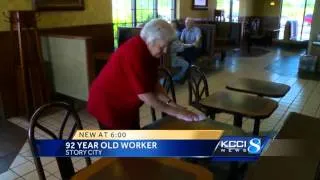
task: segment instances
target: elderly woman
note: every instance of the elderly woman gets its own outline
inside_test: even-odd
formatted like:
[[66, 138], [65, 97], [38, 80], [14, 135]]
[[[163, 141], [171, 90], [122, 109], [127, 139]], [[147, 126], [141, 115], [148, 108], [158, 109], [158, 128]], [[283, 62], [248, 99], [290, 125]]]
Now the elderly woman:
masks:
[[198, 121], [204, 119], [203, 115], [193, 113], [174, 103], [164, 92], [159, 83], [157, 75], [160, 57], [167, 52], [168, 47], [170, 43], [175, 37], [175, 32], [168, 22], [162, 20], [156, 19], [147, 23], [141, 31], [140, 36], [134, 37], [129, 40], [118, 48], [111, 57], [107, 65], [102, 70], [97, 78], [93, 83], [90, 89], [88, 104], [88, 110], [99, 122], [101, 129], [140, 129], [139, 114], [139, 108], [144, 103], [156, 109], [157, 110], [186, 121]]

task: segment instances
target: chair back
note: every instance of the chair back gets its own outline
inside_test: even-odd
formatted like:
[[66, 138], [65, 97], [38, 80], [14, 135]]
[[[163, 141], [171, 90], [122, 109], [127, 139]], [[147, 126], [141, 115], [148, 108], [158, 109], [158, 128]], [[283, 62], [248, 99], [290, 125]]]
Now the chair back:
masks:
[[[174, 84], [172, 78], [172, 76], [170, 72], [167, 68], [161, 67], [159, 69], [159, 76], [161, 80], [161, 82], [160, 82], [166, 93], [170, 96], [171, 96], [172, 100], [176, 103], [176, 98]], [[156, 121], [156, 114], [155, 109], [151, 108], [152, 120], [155, 121]], [[163, 113], [162, 112], [162, 116], [164, 116], [167, 114]]]
[[189, 76], [188, 80], [189, 98], [189, 105], [197, 105], [201, 104], [199, 103], [202, 98], [210, 96], [209, 95], [209, 90], [206, 76], [205, 75], [200, 69], [198, 66], [192, 65], [189, 70], [188, 76]]
[[118, 45], [120, 48], [120, 44], [121, 45], [131, 38], [135, 36], [139, 35], [142, 28], [130, 27], [119, 27], [118, 30]]
[[2, 94], [0, 91], [0, 130], [2, 128], [5, 120], [4, 108], [2, 98]]
[[[38, 175], [40, 180], [46, 180], [40, 157], [37, 156], [38, 150], [35, 141], [40, 139], [38, 134], [45, 134], [46, 139], [50, 138], [55, 140], [59, 140], [64, 139], [70, 140], [73, 136], [76, 130], [82, 130], [83, 128], [79, 117], [77, 113], [71, 105], [67, 103], [63, 102], [56, 102], [54, 103], [46, 104], [37, 109], [30, 119], [30, 124], [28, 132], [28, 137], [29, 143], [35, 163], [37, 169]], [[61, 175], [62, 179], [70, 179], [75, 173], [74, 167], [71, 158], [65, 158], [57, 157], [56, 159]], [[64, 118], [59, 119], [55, 116], [55, 118], [41, 118], [54, 112], [62, 113], [64, 110], [65, 114]], [[91, 163], [90, 158], [85, 158], [88, 167]], [[52, 124], [60, 124], [61, 127], [55, 126]], [[50, 127], [46, 127], [46, 124], [48, 124], [51, 123]], [[67, 127], [70, 127], [69, 131], [66, 131]]]
[[202, 46], [201, 48], [204, 54], [210, 56], [214, 56], [216, 46], [215, 45], [216, 25], [212, 24], [198, 24], [200, 25], [196, 25], [201, 29], [202, 33]]
[[317, 167], [315, 175], [315, 179], [313, 180], [319, 180], [320, 178], [320, 162], [319, 160]]
[[163, 68], [168, 69], [172, 69], [172, 63], [171, 59], [170, 50], [168, 50], [168, 52], [162, 56], [161, 55], [160, 62], [160, 67]]

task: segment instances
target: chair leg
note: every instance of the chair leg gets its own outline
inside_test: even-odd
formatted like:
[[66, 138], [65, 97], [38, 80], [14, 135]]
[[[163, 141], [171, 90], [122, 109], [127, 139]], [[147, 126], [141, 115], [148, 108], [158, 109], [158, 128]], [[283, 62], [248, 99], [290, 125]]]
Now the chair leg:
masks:
[[243, 119], [241, 115], [234, 115], [234, 124], [233, 122], [234, 126], [241, 128], [242, 128], [242, 119]]
[[212, 120], [216, 120], [216, 114], [214, 113], [213, 112], [210, 116], [210, 117]]
[[227, 180], [237, 180], [238, 178], [238, 168], [239, 162], [232, 162], [231, 161], [229, 174]]
[[224, 61], [226, 56], [226, 52], [223, 50], [222, 49], [221, 55], [221, 59], [220, 59], [222, 63]]
[[155, 122], [156, 120], [156, 113], [154, 109], [152, 107], [151, 109], [152, 121]]
[[243, 180], [245, 178], [247, 170], [248, 170], [248, 163], [244, 163], [244, 164], [237, 162], [231, 162], [230, 167], [229, 174], [227, 180]]
[[211, 111], [206, 114], [210, 119], [215, 120], [216, 116], [216, 113]]
[[254, 134], [252, 135], [259, 136], [260, 123], [260, 119], [255, 119], [253, 133]]

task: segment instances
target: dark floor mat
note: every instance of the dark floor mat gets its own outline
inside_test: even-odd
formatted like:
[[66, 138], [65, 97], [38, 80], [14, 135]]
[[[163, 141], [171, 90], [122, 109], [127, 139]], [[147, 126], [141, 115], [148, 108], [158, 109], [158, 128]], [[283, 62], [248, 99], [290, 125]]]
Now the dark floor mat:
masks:
[[1, 123], [0, 130], [0, 174], [6, 172], [9, 168], [13, 161], [19, 153], [27, 138], [27, 132], [26, 130], [11, 123], [7, 121], [5, 121]]
[[265, 69], [274, 73], [285, 76], [295, 77], [308, 80], [315, 80], [319, 81], [320, 79], [320, 73], [304, 72], [299, 72], [299, 61], [300, 57], [298, 56], [293, 56], [289, 57], [285, 57], [281, 58], [268, 66]]
[[233, 50], [234, 54], [234, 56], [243, 57], [259, 57], [265, 55], [270, 52], [269, 50], [257, 47], [252, 47], [250, 52], [249, 52], [245, 49], [235, 49]]
[[220, 57], [210, 57], [204, 56], [198, 59], [200, 60], [193, 64], [199, 67], [200, 67], [201, 71], [202, 71], [207, 74], [215, 73], [220, 72], [227, 68], [231, 67], [233, 65], [232, 61], [228, 60], [232, 57], [229, 57], [233, 55], [229, 54], [228, 55], [222, 62]]

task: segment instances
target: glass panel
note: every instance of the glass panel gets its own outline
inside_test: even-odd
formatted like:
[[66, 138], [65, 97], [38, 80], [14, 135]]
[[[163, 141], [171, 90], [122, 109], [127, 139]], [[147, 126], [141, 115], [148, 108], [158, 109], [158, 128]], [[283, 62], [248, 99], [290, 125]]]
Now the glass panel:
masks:
[[155, 18], [154, 9], [154, 0], [136, 0], [136, 19], [137, 25], [141, 23], [144, 23], [154, 18]]
[[[284, 35], [285, 27], [286, 23], [289, 21], [293, 24], [291, 27], [291, 31], [292, 33], [290, 39], [299, 41], [304, 40], [308, 40], [310, 35], [310, 24], [308, 24], [308, 20], [310, 23], [310, 17], [313, 13], [313, 8], [315, 0], [310, 0], [307, 5], [306, 12], [306, 16], [304, 17], [305, 6], [306, 0], [294, 0], [296, 1], [288, 0], [283, 0], [282, 8], [282, 12], [280, 26], [280, 32], [279, 39], [284, 39]], [[304, 24], [302, 23], [305, 18], [306, 22]]]
[[228, 22], [230, 21], [230, 1], [232, 0], [217, 0], [217, 9], [220, 10], [224, 10], [225, 21]]
[[[152, 19], [157, 17], [162, 18], [168, 21], [172, 20], [175, 16], [175, 12], [174, 5], [176, 0], [158, 0], [156, 5], [154, 0], [112, 0], [113, 18], [115, 42], [115, 47], [118, 48], [118, 41], [117, 43], [118, 35], [118, 27], [133, 27], [134, 22], [138, 25], [146, 22]], [[133, 21], [132, 13], [136, 9], [136, 19]], [[133, 7], [132, 4], [134, 2], [136, 3], [136, 7]]]
[[232, 15], [232, 22], [238, 22], [239, 15], [240, 1], [241, 0], [233, 0]]
[[307, 2], [305, 14], [303, 27], [302, 34], [302, 40], [309, 40], [311, 31], [311, 24], [313, 19], [313, 15], [315, 3], [315, 0], [307, 0]]
[[158, 5], [157, 3], [158, 11], [158, 17], [166, 20], [169, 21], [173, 20], [174, 16], [173, 18], [174, 4], [174, 0], [158, 0]]
[[112, 6], [113, 12], [112, 10], [113, 19], [114, 41], [114, 45], [116, 49], [118, 46], [118, 27], [132, 27], [132, 11], [131, 0], [112, 0]]

